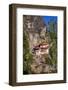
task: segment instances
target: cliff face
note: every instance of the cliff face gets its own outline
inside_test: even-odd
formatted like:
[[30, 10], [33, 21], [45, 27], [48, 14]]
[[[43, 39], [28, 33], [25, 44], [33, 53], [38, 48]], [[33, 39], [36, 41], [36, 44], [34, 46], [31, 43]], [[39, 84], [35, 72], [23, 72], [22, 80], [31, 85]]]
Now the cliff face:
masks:
[[[27, 74], [34, 73], [34, 74], [39, 73], [51, 73], [51, 72], [53, 69], [53, 72], [56, 72], [54, 68], [49, 65], [47, 62], [48, 58], [50, 61], [51, 56], [49, 55], [49, 51], [51, 39], [49, 33], [48, 31], [47, 33], [47, 27], [44, 22], [41, 16], [34, 16], [28, 15], [24, 15], [23, 18], [23, 31], [25, 35], [25, 39], [23, 36], [24, 41], [23, 39], [24, 42], [22, 43], [25, 43], [25, 46], [23, 46], [24, 48], [24, 69], [25, 67], [24, 72], [27, 71]], [[24, 47], [27, 46], [26, 48]], [[27, 43], [28, 41], [28, 45]], [[28, 67], [28, 71], [27, 69]], [[52, 68], [52, 70], [51, 69]]]
[[[47, 41], [48, 42], [46, 38], [47, 38], [47, 35], [45, 35], [46, 33], [47, 32], [45, 23], [43, 21], [41, 16], [26, 16], [25, 14], [24, 19], [24, 26], [25, 32], [27, 32], [28, 33], [30, 42], [32, 42], [36, 44], [38, 43], [38, 44], [42, 42], [46, 42]], [[46, 40], [45, 41], [45, 39], [46, 39]]]

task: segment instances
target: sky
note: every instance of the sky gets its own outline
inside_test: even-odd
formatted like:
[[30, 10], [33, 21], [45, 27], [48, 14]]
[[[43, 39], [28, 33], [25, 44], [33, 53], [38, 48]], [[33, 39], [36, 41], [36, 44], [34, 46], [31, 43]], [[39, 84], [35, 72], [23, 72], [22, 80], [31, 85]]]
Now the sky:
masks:
[[[56, 23], [57, 26], [57, 16], [42, 16], [42, 18], [47, 27], [47, 30], [50, 31], [50, 29], [48, 25], [49, 22], [51, 21]], [[57, 31], [57, 27], [56, 26], [55, 31]]]
[[56, 22], [57, 22], [57, 16], [43, 16], [42, 18], [46, 25], [47, 25], [50, 20], [52, 20]]

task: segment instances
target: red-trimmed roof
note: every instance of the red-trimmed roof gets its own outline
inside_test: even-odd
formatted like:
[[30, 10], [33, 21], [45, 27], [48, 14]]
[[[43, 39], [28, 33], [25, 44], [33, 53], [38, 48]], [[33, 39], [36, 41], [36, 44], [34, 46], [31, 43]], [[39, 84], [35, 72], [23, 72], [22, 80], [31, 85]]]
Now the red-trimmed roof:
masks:
[[43, 44], [39, 46], [41, 47], [39, 48], [45, 49], [49, 48], [49, 44]]
[[49, 48], [49, 44], [45, 43], [47, 44], [41, 44], [34, 47], [35, 50], [37, 50], [41, 48], [42, 49], [48, 49]]

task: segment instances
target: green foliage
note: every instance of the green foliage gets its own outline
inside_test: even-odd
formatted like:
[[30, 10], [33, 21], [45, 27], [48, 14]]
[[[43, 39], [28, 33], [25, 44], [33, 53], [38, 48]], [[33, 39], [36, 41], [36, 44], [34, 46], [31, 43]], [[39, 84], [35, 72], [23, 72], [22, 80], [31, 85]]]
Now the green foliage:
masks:
[[53, 39], [57, 39], [57, 33], [55, 32], [50, 32], [50, 38]]
[[50, 30], [49, 34], [50, 32], [51, 43], [53, 43], [52, 47], [50, 48], [50, 52], [51, 60], [50, 60], [52, 65], [56, 66], [57, 64], [57, 32], [55, 30], [54, 23], [50, 21]]
[[23, 57], [24, 61], [23, 59], [24, 66], [23, 64], [24, 68], [23, 66], [24, 72], [24, 74], [28, 74], [30, 71], [30, 65], [32, 61], [33, 58], [31, 57], [33, 57], [31, 53], [30, 52], [29, 47], [28, 36], [24, 31], [23, 38]]
[[53, 66], [55, 64], [56, 66], [57, 60], [57, 50], [56, 39], [53, 39], [52, 41], [53, 43], [52, 48], [51, 46], [50, 50], [51, 62]]

